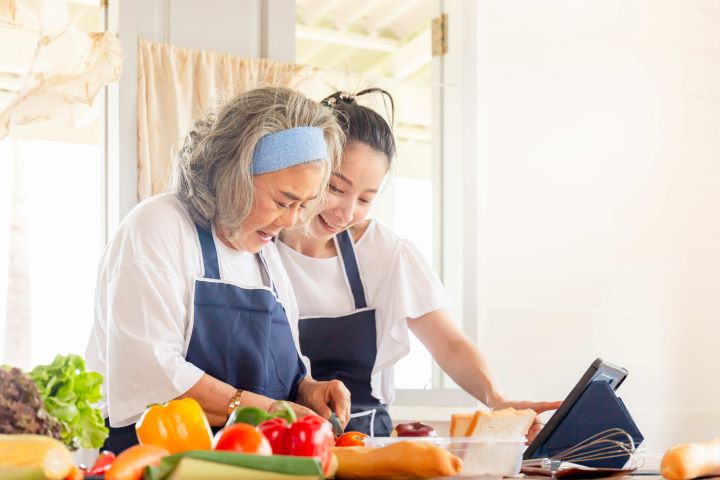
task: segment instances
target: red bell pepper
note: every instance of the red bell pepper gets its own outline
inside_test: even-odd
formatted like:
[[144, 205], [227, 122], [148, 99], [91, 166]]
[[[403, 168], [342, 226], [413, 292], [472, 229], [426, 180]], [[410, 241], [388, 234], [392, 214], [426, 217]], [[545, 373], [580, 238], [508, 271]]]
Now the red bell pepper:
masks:
[[330, 423], [317, 415], [308, 415], [290, 424], [283, 418], [275, 418], [262, 423], [257, 427], [269, 441], [274, 454], [313, 457], [318, 457], [325, 474], [330, 472], [332, 457], [332, 448], [334, 444], [334, 437]]
[[107, 451], [102, 451], [97, 458], [94, 464], [87, 472], [88, 475], [103, 475], [109, 469], [116, 458], [116, 456], [113, 452]]

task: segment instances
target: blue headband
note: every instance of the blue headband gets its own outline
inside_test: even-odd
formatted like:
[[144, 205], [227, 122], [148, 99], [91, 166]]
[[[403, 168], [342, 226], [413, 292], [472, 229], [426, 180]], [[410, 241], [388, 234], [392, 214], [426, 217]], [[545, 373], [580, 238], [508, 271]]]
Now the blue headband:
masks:
[[255, 146], [252, 163], [252, 175], [272, 172], [313, 161], [324, 160], [328, 158], [327, 146], [324, 139], [323, 129], [316, 127], [296, 127], [263, 136]]

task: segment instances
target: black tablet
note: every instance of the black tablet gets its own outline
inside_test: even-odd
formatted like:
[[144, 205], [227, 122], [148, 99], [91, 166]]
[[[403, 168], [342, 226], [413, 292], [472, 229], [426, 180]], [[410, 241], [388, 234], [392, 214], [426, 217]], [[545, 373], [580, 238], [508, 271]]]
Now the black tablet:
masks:
[[607, 363], [598, 357], [591, 365], [565, 399], [558, 409], [528, 447], [524, 454], [524, 459], [529, 459], [533, 457], [562, 421], [571, 409], [577, 400], [591, 382], [598, 381], [606, 382], [614, 391], [620, 386], [626, 377], [628, 372], [623, 368]]

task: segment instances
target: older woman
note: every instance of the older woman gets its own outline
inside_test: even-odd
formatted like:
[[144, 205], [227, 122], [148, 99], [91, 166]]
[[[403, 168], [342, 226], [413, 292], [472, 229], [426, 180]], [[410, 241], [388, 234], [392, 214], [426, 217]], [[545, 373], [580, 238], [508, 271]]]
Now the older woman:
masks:
[[125, 219], [101, 259], [96, 295], [95, 320], [86, 355], [89, 367], [105, 374], [103, 412], [111, 432], [105, 448], [118, 452], [137, 442], [133, 426], [147, 405], [187, 396], [198, 400], [213, 426], [222, 425], [235, 406], [257, 406], [268, 410], [277, 399], [296, 401], [295, 408], [301, 415], [312, 410], [328, 417], [331, 404], [342, 421], [349, 416], [349, 393], [341, 382], [317, 382], [308, 376], [297, 352], [297, 332], [290, 326], [296, 323], [298, 308], [287, 276], [271, 238], [297, 222], [301, 212], [324, 192], [333, 162], [341, 156], [343, 134], [330, 110], [286, 88], [262, 88], [242, 94], [201, 123], [186, 138], [175, 165], [172, 192], [143, 201]]

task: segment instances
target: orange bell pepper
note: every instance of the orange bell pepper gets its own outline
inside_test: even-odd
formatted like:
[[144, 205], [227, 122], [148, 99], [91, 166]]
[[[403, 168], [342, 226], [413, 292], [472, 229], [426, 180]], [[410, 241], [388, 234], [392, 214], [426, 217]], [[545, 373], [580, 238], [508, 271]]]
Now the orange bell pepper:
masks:
[[197, 401], [191, 398], [185, 398], [177, 400], [173, 400], [164, 405], [153, 405], [148, 408], [136, 424], [136, 433], [140, 444], [156, 445], [164, 448], [172, 454], [178, 453], [190, 450], [210, 450], [212, 443], [212, 433], [206, 415]]

